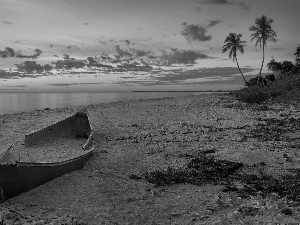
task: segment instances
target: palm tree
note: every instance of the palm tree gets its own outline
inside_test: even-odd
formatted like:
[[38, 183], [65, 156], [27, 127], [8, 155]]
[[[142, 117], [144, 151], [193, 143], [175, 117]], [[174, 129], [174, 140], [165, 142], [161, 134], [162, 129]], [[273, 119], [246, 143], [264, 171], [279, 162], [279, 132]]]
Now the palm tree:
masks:
[[249, 86], [249, 84], [246, 80], [241, 70], [240, 69], [237, 58], [237, 50], [239, 50], [243, 55], [244, 51], [244, 44], [247, 42], [241, 40], [242, 34], [230, 33], [225, 39], [224, 43], [226, 43], [222, 48], [222, 53], [224, 53], [228, 50], [230, 49], [229, 56], [230, 59], [233, 58], [233, 62], [236, 61], [238, 68], [243, 78], [246, 85], [247, 86]]
[[259, 43], [263, 48], [263, 58], [259, 74], [259, 79], [257, 80], [260, 80], [262, 68], [263, 67], [265, 54], [264, 49], [268, 40], [270, 40], [274, 42], [276, 42], [275, 36], [276, 37], [277, 37], [276, 33], [272, 29], [271, 25], [274, 21], [273, 19], [269, 18], [269, 19], [264, 15], [263, 14], [261, 18], [256, 18], [255, 20], [255, 24], [257, 25], [252, 25], [249, 29], [249, 30], [255, 32], [250, 36], [252, 37], [251, 41], [255, 39], [257, 39], [255, 46], [255, 48], [258, 44]]

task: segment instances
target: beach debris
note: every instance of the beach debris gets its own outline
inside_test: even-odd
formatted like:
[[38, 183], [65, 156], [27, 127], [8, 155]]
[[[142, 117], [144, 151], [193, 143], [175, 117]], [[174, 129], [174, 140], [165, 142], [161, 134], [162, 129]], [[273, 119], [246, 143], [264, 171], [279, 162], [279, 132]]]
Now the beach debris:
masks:
[[283, 156], [287, 162], [292, 162], [293, 157], [289, 156], [288, 154], [284, 153]]
[[145, 178], [148, 182], [153, 183], [157, 186], [161, 186], [178, 183], [189, 183], [199, 185], [210, 183], [217, 184], [226, 184], [230, 178], [237, 170], [243, 166], [243, 163], [232, 162], [225, 160], [220, 160], [216, 159], [212, 156], [200, 155], [202, 156], [192, 158], [186, 166], [187, 167], [177, 168], [168, 167], [163, 170], [157, 170], [145, 173], [141, 175], [131, 175], [130, 178], [136, 179]]
[[256, 125], [255, 129], [251, 130], [248, 136], [248, 137], [253, 138], [255, 138], [262, 141], [292, 141], [292, 140], [300, 138], [300, 133], [299, 135], [300, 127], [300, 118], [297, 118], [286, 116], [279, 118], [260, 118], [259, 121], [260, 122]]
[[241, 197], [246, 198], [250, 196], [255, 196], [258, 192], [263, 198], [267, 197], [276, 195], [281, 198], [286, 198], [288, 203], [291, 205], [300, 206], [300, 198], [299, 194], [300, 190], [300, 168], [291, 170], [294, 174], [289, 175], [285, 175], [278, 178], [268, 175], [261, 175], [259, 176], [252, 174], [249, 175], [243, 174], [239, 178], [242, 183], [245, 184], [243, 189], [239, 189], [236, 191]]

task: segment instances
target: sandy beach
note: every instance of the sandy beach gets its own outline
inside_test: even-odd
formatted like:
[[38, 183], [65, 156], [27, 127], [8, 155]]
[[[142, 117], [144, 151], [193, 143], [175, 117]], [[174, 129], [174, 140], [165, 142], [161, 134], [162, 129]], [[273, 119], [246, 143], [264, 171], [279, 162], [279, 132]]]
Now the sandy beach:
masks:
[[[24, 138], [24, 134], [41, 128], [73, 114], [83, 108], [87, 108], [94, 131], [96, 148], [93, 156], [83, 169], [67, 174], [48, 183], [0, 204], [0, 211], [8, 213], [9, 209], [24, 213], [34, 221], [43, 221], [38, 224], [60, 224], [59, 219], [70, 222], [68, 224], [207, 224], [224, 224], [225, 219], [230, 224], [244, 224], [240, 222], [250, 220], [249, 224], [255, 224], [255, 220], [267, 224], [272, 220], [288, 222], [300, 221], [298, 210], [295, 206], [292, 216], [280, 212], [283, 208], [288, 207], [286, 201], [274, 208], [265, 207], [261, 213], [246, 217], [238, 210], [242, 207], [251, 206], [256, 202], [268, 200], [246, 199], [240, 198], [234, 193], [222, 193], [223, 185], [207, 185], [177, 184], [158, 187], [144, 179], [130, 179], [131, 174], [143, 174], [151, 171], [184, 167], [192, 157], [207, 152], [219, 159], [242, 163], [247, 166], [243, 173], [257, 173], [262, 171], [275, 177], [284, 174], [288, 174], [290, 168], [299, 168], [300, 155], [296, 146], [300, 140], [300, 132], [290, 124], [285, 133], [281, 132], [277, 141], [259, 133], [259, 128], [271, 121], [299, 121], [300, 109], [293, 105], [248, 106], [235, 100], [233, 96], [222, 94], [211, 94], [158, 99], [117, 102], [57, 109], [43, 110], [0, 116], [0, 153], [6, 149], [15, 139]], [[50, 223], [49, 216], [56, 218], [56, 222]]]

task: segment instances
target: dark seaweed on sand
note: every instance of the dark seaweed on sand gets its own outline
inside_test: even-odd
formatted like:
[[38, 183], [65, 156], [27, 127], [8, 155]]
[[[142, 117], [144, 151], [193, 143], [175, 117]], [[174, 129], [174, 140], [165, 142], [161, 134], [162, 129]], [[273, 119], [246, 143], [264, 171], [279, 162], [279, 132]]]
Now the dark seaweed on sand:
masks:
[[[197, 185], [201, 185], [209, 183], [214, 184], [222, 184], [227, 183], [227, 181], [237, 170], [243, 166], [243, 163], [232, 162], [225, 160], [217, 160], [212, 156], [200, 155], [202, 156], [192, 158], [185, 168], [175, 168], [169, 167], [164, 170], [158, 170], [147, 172], [139, 177], [145, 178], [148, 182], [153, 183], [157, 186], [167, 185], [171, 184], [180, 183], [188, 183]], [[135, 175], [131, 175], [131, 177], [136, 179], [140, 176]]]

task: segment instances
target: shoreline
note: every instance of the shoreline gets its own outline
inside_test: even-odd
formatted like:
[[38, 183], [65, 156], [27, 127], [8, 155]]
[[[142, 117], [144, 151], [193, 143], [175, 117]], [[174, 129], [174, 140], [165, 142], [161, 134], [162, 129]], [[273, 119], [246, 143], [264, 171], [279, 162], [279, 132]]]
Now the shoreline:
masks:
[[[224, 207], [214, 206], [216, 196], [228, 196], [222, 192], [222, 185], [207, 185], [175, 184], [158, 187], [144, 179], [138, 180], [130, 179], [130, 175], [171, 168], [183, 168], [191, 157], [195, 157], [203, 152], [210, 152], [215, 158], [243, 163], [250, 172], [262, 171], [256, 166], [263, 162], [266, 166], [264, 170], [266, 174], [279, 174], [288, 169], [299, 167], [298, 162], [300, 158], [297, 153], [297, 149], [284, 147], [286, 143], [282, 141], [275, 144], [268, 141], [261, 141], [248, 135], [256, 130], [258, 125], [264, 119], [300, 118], [300, 108], [288, 108], [279, 105], [269, 106], [267, 110], [249, 109], [247, 105], [236, 101], [232, 96], [224, 94], [214, 94], [212, 95], [198, 95], [113, 102], [86, 106], [95, 134], [95, 153], [84, 168], [56, 179], [30, 191], [5, 202], [1, 206], [12, 207], [16, 204], [26, 205], [26, 210], [32, 212], [37, 209], [50, 212], [58, 209], [69, 215], [74, 214], [89, 224], [97, 224], [113, 222], [117, 224], [166, 224], [170, 222], [185, 225], [192, 221], [201, 221], [209, 224], [221, 218], [224, 213], [232, 213], [239, 210], [244, 205], [253, 204], [246, 199], [237, 199], [236, 193], [230, 193], [237, 201], [231, 206]], [[82, 106], [36, 111], [28, 113], [9, 115], [0, 118], [0, 122], [4, 125], [0, 135], [0, 141], [5, 137], [15, 138], [23, 136], [24, 132], [54, 122], [79, 110]], [[283, 160], [283, 152], [294, 158], [294, 163]], [[262, 211], [274, 217], [273, 211]], [[274, 209], [274, 213], [280, 213], [281, 208]], [[205, 206], [211, 203], [212, 210]], [[290, 218], [281, 214], [281, 218]]]
[[167, 92], [165, 93], [172, 92], [187, 92], [187, 93], [191, 92], [195, 92], [198, 93], [196, 92], [207, 93], [228, 93], [231, 91], [214, 91], [210, 90], [208, 91], [132, 91], [135, 92], [148, 92], [146, 93], [150, 92], [148, 93], [155, 92]]
[[[127, 98], [129, 99], [117, 100], [112, 100], [111, 102], [107, 102], [102, 100], [104, 102], [101, 102], [101, 98], [97, 104], [96, 102], [89, 104], [78, 104], [62, 107], [57, 107], [51, 108], [53, 107], [48, 107], [37, 109], [29, 109], [25, 111], [16, 112], [8, 113], [0, 113], [0, 117], [6, 115], [16, 114], [23, 113], [29, 113], [35, 111], [39, 111], [52, 109], [67, 108], [71, 108], [83, 106], [96, 105], [106, 103], [106, 104], [118, 102], [123, 101], [134, 101], [152, 99], [174, 98], [184, 96], [190, 96], [194, 94], [191, 93], [220, 94], [226, 94], [226, 92], [201, 92], [203, 91], [196, 92], [182, 91], [184, 92], [179, 91], [177, 92], [169, 91], [171, 92], [166, 91], [166, 92], [165, 91], [159, 92], [161, 91], [154, 92], [140, 91], [142, 92], [137, 91], [139, 92], [126, 92], [126, 94], [132, 94], [137, 93], [135, 94], [141, 93], [141, 94], [145, 93], [187, 93], [187, 95], [169, 96], [154, 97], [148, 96], [141, 96], [141, 98], [137, 99], [130, 99], [130, 97]], [[83, 93], [55, 93], [53, 94], [69, 94], [73, 95], [74, 94], [79, 95]], [[99, 92], [95, 94], [116, 94], [114, 93], [104, 93]], [[84, 93], [85, 94], [91, 94], [89, 93]], [[200, 94], [196, 94], [194, 95], [199, 95]], [[16, 93], [19, 94], [19, 93], [20, 92]], [[40, 93], [43, 94], [45, 93]], [[91, 93], [94, 94], [96, 93]]]

